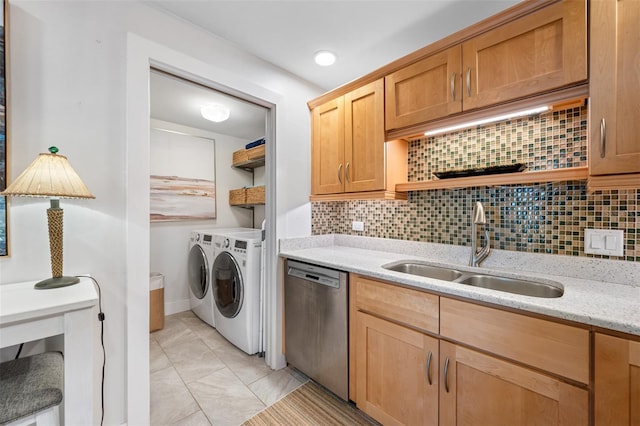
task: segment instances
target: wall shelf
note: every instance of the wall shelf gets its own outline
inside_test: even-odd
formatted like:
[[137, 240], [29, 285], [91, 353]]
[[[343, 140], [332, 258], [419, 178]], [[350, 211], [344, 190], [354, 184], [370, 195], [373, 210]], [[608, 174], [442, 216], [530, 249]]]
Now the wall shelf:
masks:
[[258, 205], [265, 205], [265, 185], [257, 186], [235, 189], [229, 191], [229, 205], [236, 207], [251, 208]]
[[309, 201], [313, 202], [316, 201], [338, 201], [361, 200], [406, 200], [407, 198], [406, 192], [388, 191], [380, 190], [382, 191], [371, 191], [365, 192], [345, 193], [314, 195], [309, 196]]
[[569, 168], [527, 172], [491, 175], [424, 181], [404, 183], [396, 185], [396, 192], [402, 192], [441, 189], [468, 188], [468, 187], [524, 184], [542, 182], [551, 182], [577, 180], [585, 180], [589, 178], [588, 167], [576, 167]]
[[244, 149], [237, 151], [233, 153], [233, 160], [232, 167], [247, 170], [251, 170], [260, 167], [265, 166], [266, 149], [266, 145], [265, 144], [249, 149]]

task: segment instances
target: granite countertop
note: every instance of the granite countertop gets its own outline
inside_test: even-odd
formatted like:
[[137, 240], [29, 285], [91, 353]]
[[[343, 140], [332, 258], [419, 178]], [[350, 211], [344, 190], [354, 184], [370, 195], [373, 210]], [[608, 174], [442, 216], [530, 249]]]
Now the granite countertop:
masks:
[[472, 268], [473, 272], [498, 274], [521, 278], [531, 278], [541, 281], [553, 281], [562, 285], [565, 294], [559, 298], [541, 298], [519, 295], [387, 270], [381, 266], [400, 260], [418, 260], [446, 266], [452, 266], [462, 271], [471, 269], [467, 265], [470, 247], [455, 246], [342, 235], [329, 235], [313, 237], [280, 240], [280, 256], [346, 271], [353, 272], [411, 287], [532, 312], [640, 336], [640, 262], [634, 262], [510, 252], [494, 250], [480, 268]]

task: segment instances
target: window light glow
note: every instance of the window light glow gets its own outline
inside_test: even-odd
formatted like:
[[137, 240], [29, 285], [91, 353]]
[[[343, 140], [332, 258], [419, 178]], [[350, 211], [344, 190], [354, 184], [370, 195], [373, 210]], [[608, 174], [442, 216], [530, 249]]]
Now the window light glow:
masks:
[[539, 114], [550, 110], [551, 107], [545, 106], [514, 112], [473, 121], [436, 129], [430, 130], [424, 133], [425, 136], [433, 136], [433, 135], [451, 132], [457, 130], [474, 127], [485, 124], [501, 121], [509, 120], [515, 118], [537, 114]]

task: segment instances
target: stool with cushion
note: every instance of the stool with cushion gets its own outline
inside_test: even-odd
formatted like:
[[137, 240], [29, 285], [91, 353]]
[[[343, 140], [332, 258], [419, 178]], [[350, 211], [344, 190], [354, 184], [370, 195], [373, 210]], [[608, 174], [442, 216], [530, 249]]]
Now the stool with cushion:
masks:
[[45, 353], [0, 363], [0, 425], [9, 425], [14, 426], [31, 424], [44, 425], [59, 425], [59, 406], [63, 397], [63, 358], [60, 352], [47, 352]]

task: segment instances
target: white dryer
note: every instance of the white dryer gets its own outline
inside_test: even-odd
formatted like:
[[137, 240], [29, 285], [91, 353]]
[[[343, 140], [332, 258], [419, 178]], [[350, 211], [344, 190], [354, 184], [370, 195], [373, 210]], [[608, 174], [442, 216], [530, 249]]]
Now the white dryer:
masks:
[[251, 228], [211, 228], [207, 229], [195, 230], [190, 233], [188, 261], [188, 277], [190, 292], [190, 306], [192, 311], [202, 320], [215, 328], [213, 291], [211, 288], [211, 272], [215, 256], [213, 241], [213, 235], [215, 232], [222, 233], [245, 232], [254, 230]]
[[217, 330], [230, 342], [245, 352], [251, 355], [260, 351], [260, 328], [261, 302], [260, 294], [261, 286], [260, 273], [262, 238], [261, 229], [244, 231], [218, 232], [213, 235], [214, 240], [215, 258], [211, 272], [214, 304], [214, 318]]
[[190, 237], [187, 270], [188, 268], [188, 279], [190, 291], [190, 305], [191, 309], [198, 317], [211, 326], [215, 326], [213, 310], [213, 292], [211, 289], [211, 277], [210, 273], [214, 258], [213, 235], [207, 231], [192, 231]]

